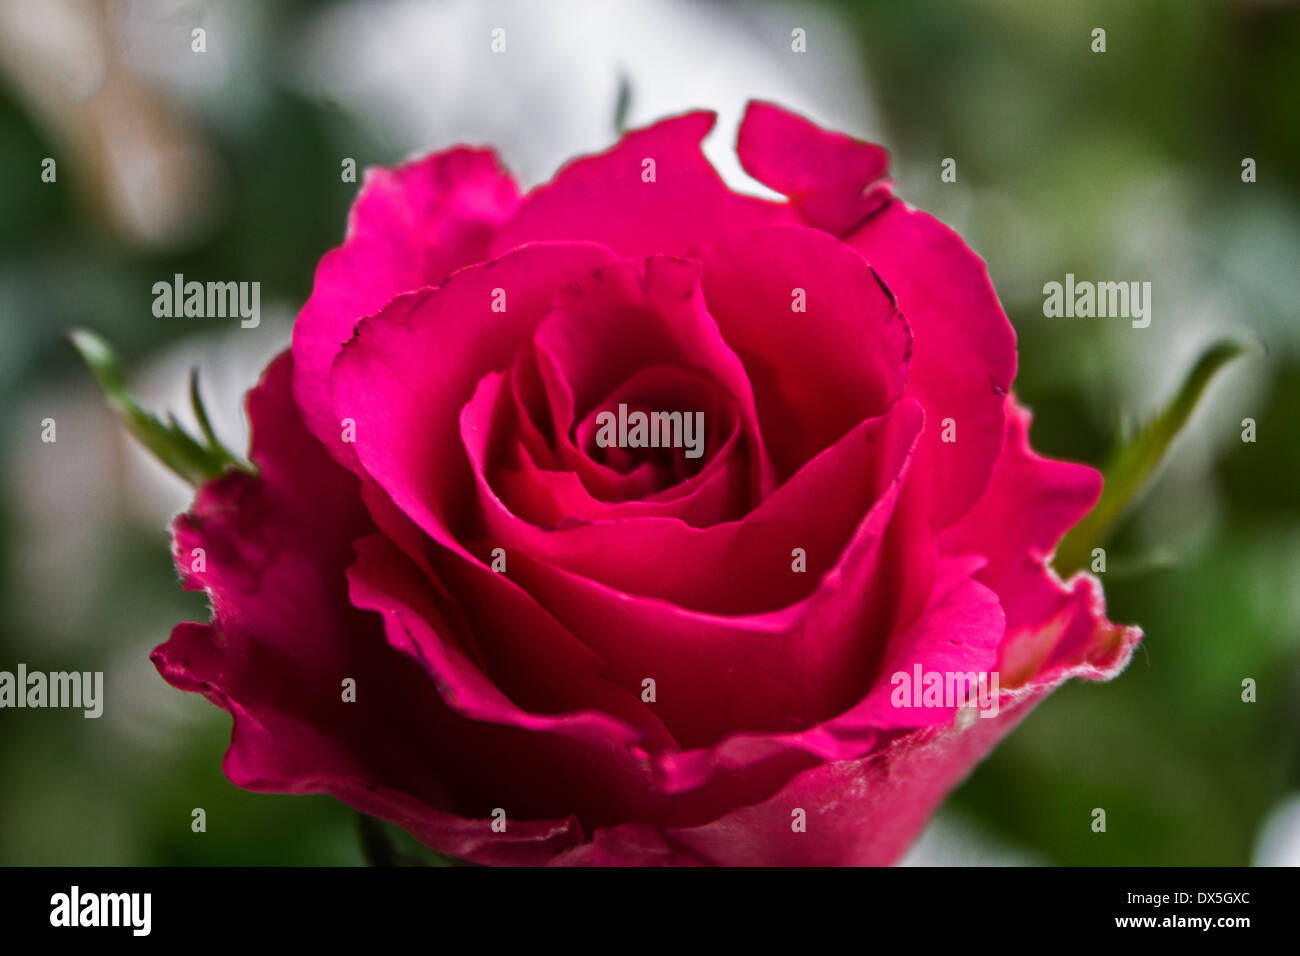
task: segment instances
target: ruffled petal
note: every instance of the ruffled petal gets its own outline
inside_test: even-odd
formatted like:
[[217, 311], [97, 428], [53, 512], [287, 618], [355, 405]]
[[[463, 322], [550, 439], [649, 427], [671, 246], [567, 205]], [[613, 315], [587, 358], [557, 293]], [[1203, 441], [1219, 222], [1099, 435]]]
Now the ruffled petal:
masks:
[[789, 198], [805, 222], [840, 237], [877, 209], [889, 196], [889, 185], [879, 182], [888, 168], [888, 154], [882, 147], [816, 126], [811, 121], [772, 104], [755, 101], [747, 105], [738, 136], [736, 151], [743, 168], [757, 180]]
[[[775, 796], [731, 811], [710, 822], [687, 828], [662, 828], [656, 835], [620, 827], [616, 833], [595, 832], [591, 841], [558, 856], [556, 862], [630, 865], [697, 864], [749, 866], [856, 866], [893, 864], [913, 841], [941, 801], [1044, 698], [1069, 678], [1109, 680], [1123, 670], [1141, 633], [1136, 628], [1092, 627], [1099, 611], [1095, 604], [1074, 603], [1064, 613], [1068, 618], [1047, 625], [1054, 631], [1070, 631], [1078, 623], [1096, 639], [1069, 664], [1050, 668], [1012, 689], [1003, 686], [997, 716], [945, 723], [894, 736], [860, 759], [826, 761], [795, 775]], [[1081, 596], [1091, 588], [1076, 589]]]
[[312, 293], [296, 321], [293, 337], [295, 364], [294, 394], [310, 431], [343, 463], [351, 462], [352, 450], [341, 438], [341, 428], [330, 401], [329, 378], [334, 360], [360, 319], [377, 311], [398, 294], [441, 282], [455, 270], [484, 258], [494, 234], [520, 203], [517, 188], [492, 151], [457, 148], [422, 158], [392, 169], [368, 169], [350, 215], [344, 243], [324, 256], [317, 269]]
[[[286, 353], [274, 362], [248, 400], [258, 476], [235, 472], [202, 486], [192, 510], [175, 521], [174, 550], [187, 589], [206, 591], [213, 608], [212, 624], [180, 624], [151, 657], [164, 678], [178, 688], [202, 693], [233, 716], [232, 738], [224, 766], [230, 781], [247, 789], [294, 793], [329, 793], [363, 811], [398, 823], [426, 843], [465, 859], [488, 863], [539, 863], [584, 841], [582, 829], [567, 811], [553, 819], [524, 816], [503, 835], [492, 831], [491, 809], [518, 803], [526, 789], [499, 764], [481, 765], [482, 752], [509, 753], [500, 742], [446, 707], [417, 663], [387, 645], [378, 618], [349, 604], [345, 576], [354, 538], [371, 530], [353, 475], [334, 464], [304, 428], [290, 398], [291, 361]], [[355, 701], [344, 700], [347, 680], [355, 681]]]
[[1101, 473], [1085, 465], [1047, 459], [1034, 452], [1029, 443], [1030, 415], [1009, 396], [1006, 400], [1006, 421], [1003, 447], [988, 486], [972, 510], [941, 536], [942, 548], [948, 553], [982, 554], [988, 563], [977, 577], [1000, 595], [1011, 630], [1039, 624], [1056, 612], [1060, 589], [1050, 579], [1044, 566], [1064, 533], [1092, 509], [1101, 493]]
[[492, 243], [492, 254], [499, 255], [525, 242], [544, 240], [592, 240], [634, 259], [659, 254], [687, 256], [729, 232], [744, 231], [775, 222], [794, 220], [788, 206], [739, 195], [725, 185], [702, 152], [699, 144], [717, 121], [714, 113], [700, 111], [664, 120], [645, 129], [628, 133], [608, 152], [575, 160], [563, 168], [550, 183], [531, 191], [516, 215]]

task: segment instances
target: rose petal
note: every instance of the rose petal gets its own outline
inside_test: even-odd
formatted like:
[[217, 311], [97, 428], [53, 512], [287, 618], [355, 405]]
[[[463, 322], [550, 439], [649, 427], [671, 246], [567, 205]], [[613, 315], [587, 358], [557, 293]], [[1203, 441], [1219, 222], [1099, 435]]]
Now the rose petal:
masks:
[[[706, 254], [703, 281], [708, 308], [728, 345], [739, 355], [752, 383], [763, 435], [781, 479], [863, 421], [881, 414], [899, 399], [907, 379], [911, 339], [908, 326], [889, 295], [862, 257], [821, 231], [799, 226], [782, 226], [753, 231], [725, 239]], [[802, 294], [806, 311], [794, 311], [797, 296]]]
[[[610, 151], [572, 161], [550, 183], [530, 192], [518, 212], [492, 243], [492, 254], [499, 255], [527, 241], [568, 239], [597, 241], [622, 254], [636, 259], [658, 254], [687, 255], [727, 233], [793, 219], [787, 206], [735, 194], [724, 184], [699, 147], [717, 118], [712, 112], [695, 112], [662, 121], [648, 128], [628, 133]], [[648, 172], [645, 160], [654, 160], [654, 182], [643, 181]]]
[[[845, 241], [864, 255], [895, 296], [911, 330], [913, 345], [908, 393], [920, 399], [931, 424], [924, 439], [917, 472], [930, 477], [935, 529], [948, 526], [969, 510], [985, 488], [1002, 445], [1004, 418], [1003, 401], [1016, 370], [1015, 335], [996, 297], [983, 263], [948, 226], [894, 199], [870, 217]], [[950, 418], [955, 430], [945, 442], [945, 425]]]
[[[904, 674], [913, 679], [919, 667], [921, 674], [953, 675], [990, 675], [996, 670], [1001, 643], [1005, 633], [1005, 616], [996, 594], [970, 576], [979, 563], [948, 559], [942, 563], [927, 610], [911, 629], [893, 640], [872, 692], [837, 723], [857, 723], [881, 729], [906, 728], [946, 723], [953, 719], [956, 707], [950, 700], [936, 706], [906, 704], [895, 707], [893, 675]], [[992, 692], [991, 682], [984, 685]]]
[[736, 150], [743, 168], [757, 180], [788, 197], [806, 223], [840, 236], [865, 218], [888, 197], [888, 186], [882, 185], [863, 194], [867, 187], [881, 179], [888, 167], [888, 153], [880, 146], [855, 139], [842, 133], [822, 129], [805, 118], [769, 103], [755, 101], [748, 103], [738, 135]]
[[[573, 429], [573, 444], [590, 461], [597, 463], [618, 478], [632, 473], [649, 463], [659, 480], [640, 495], [617, 493], [614, 500], [636, 499], [647, 504], [679, 498], [684, 487], [722, 465], [724, 448], [748, 447], [749, 437], [740, 438], [744, 424], [735, 401], [707, 376], [672, 365], [650, 365], [636, 372], [595, 405]], [[657, 413], [681, 414], [681, 430], [671, 421], [666, 445], [659, 447], [665, 437], [656, 430], [646, 439], [652, 443], [648, 448], [600, 446], [602, 427], [606, 413], [617, 418], [619, 405], [626, 405], [630, 414], [640, 411], [648, 416]], [[729, 503], [741, 509], [735, 518], [749, 508], [751, 484], [748, 469], [744, 469]], [[686, 421], [692, 422], [690, 437], [697, 457], [688, 457]], [[737, 455], [738, 463], [747, 464], [749, 455]]]
[[[898, 616], [918, 613], [920, 608], [902, 608], [902, 594], [877, 595], [869, 584], [872, 576], [883, 585], [901, 579], [923, 597], [930, 585], [924, 557], [933, 552], [925, 537], [886, 535], [910, 450], [922, 424], [915, 404], [866, 425], [801, 473], [807, 484], [788, 483], [743, 521], [700, 530], [662, 519], [640, 518], [544, 533], [509, 514], [480, 477], [479, 486], [489, 535], [510, 553], [510, 575], [605, 661], [609, 678], [633, 691], [649, 676], [662, 687], [654, 710], [684, 746], [699, 746], [738, 730], [784, 730], [807, 725], [855, 702], [864, 692], [861, 664], [877, 652], [872, 635], [887, 639]], [[839, 490], [847, 484], [840, 468], [851, 474], [885, 475], [882, 489], [865, 486], [857, 497], [842, 492], [831, 510], [828, 492], [810, 493], [813, 483], [824, 479]], [[743, 599], [751, 607], [773, 607], [768, 613], [725, 616], [691, 609], [679, 599], [684, 594], [702, 602]], [[853, 539], [826, 547], [830, 557], [819, 552], [812, 512], [835, 510], [821, 531], [833, 536], [855, 528]], [[809, 571], [805, 576], [791, 571], [791, 550], [807, 545]], [[702, 568], [727, 569], [725, 577], [699, 589]], [[893, 573], [882, 574], [879, 555], [888, 542]], [[858, 515], [847, 519], [837, 509], [842, 501]], [[830, 570], [813, 591], [818, 566]]]
[[[575, 472], [543, 470], [537, 466], [517, 435], [515, 414], [506, 415], [495, 427], [510, 433], [504, 439], [508, 446], [504, 462], [478, 464], [487, 481], [511, 512], [539, 527], [549, 528], [638, 516], [675, 517], [698, 528], [741, 517], [749, 508], [749, 458], [741, 446], [738, 415], [729, 401], [704, 389], [700, 380], [669, 366], [652, 366], [627, 382], [611, 399], [634, 397], [641, 384], [666, 378], [675, 384], [668, 386], [675, 395], [705, 392], [700, 401], [713, 403], [709, 421], [727, 429], [726, 437], [714, 438], [717, 450], [700, 471], [674, 486], [636, 498], [620, 492], [612, 501], [595, 497]], [[473, 422], [489, 421], [498, 405], [510, 404], [510, 396], [505, 395], [505, 377], [495, 373], [485, 377], [471, 401], [462, 412], [462, 436], [468, 449], [474, 445], [469, 436]], [[592, 470], [605, 467], [588, 461]], [[706, 426], [711, 433], [722, 429]], [[615, 475], [614, 481], [631, 476]]]
[[[347, 572], [354, 604], [380, 612], [391, 647], [418, 662], [432, 680], [429, 691], [478, 728], [493, 730], [492, 749], [481, 751], [500, 763], [515, 765], [507, 772], [515, 787], [500, 786], [498, 800], [512, 802], [510, 813], [521, 818], [573, 814], [592, 825], [609, 820], [625, 820], [647, 812], [654, 799], [646, 799], [651, 772], [642, 741], [657, 749], [672, 746], [671, 737], [648, 710], [640, 709], [640, 729], [610, 713], [628, 709], [609, 699], [593, 699], [590, 707], [561, 713], [525, 710], [504, 693], [494, 678], [474, 665], [445, 636], [449, 627], [422, 572], [382, 536], [374, 535], [357, 543], [357, 561]], [[564, 773], [545, 787], [534, 786], [518, 764], [520, 751], [527, 751], [527, 761], [545, 774]], [[544, 670], [531, 674], [539, 685], [547, 678]]]
[[[730, 811], [712, 822], [690, 828], [664, 828], [655, 837], [640, 831], [594, 832], [591, 841], [558, 856], [556, 862], [571, 864], [646, 865], [689, 862], [716, 865], [864, 866], [893, 864], [916, 837], [943, 798], [1046, 696], [1064, 681], [1076, 677], [1110, 680], [1126, 666], [1141, 631], [1100, 625], [1111, 637], [1071, 666], [1053, 669], [1007, 693], [1005, 686], [998, 716], [924, 728], [897, 737], [862, 759], [824, 762], [795, 776], [778, 794], [754, 804]], [[1076, 604], [1071, 612], [1081, 622], [1096, 621], [1100, 610]]]
[[[521, 819], [503, 835], [491, 831], [490, 809], [520, 785], [501, 765], [480, 766], [478, 753], [500, 748], [501, 741], [445, 708], [420, 666], [385, 644], [379, 619], [348, 604], [344, 569], [351, 556], [351, 539], [370, 528], [353, 476], [333, 463], [302, 425], [290, 397], [291, 361], [287, 352], [274, 362], [248, 400], [258, 477], [236, 472], [202, 486], [192, 511], [175, 522], [175, 552], [187, 589], [207, 591], [215, 613], [212, 625], [180, 624], [151, 657], [163, 677], [178, 688], [200, 692], [233, 715], [234, 725], [224, 770], [233, 783], [247, 789], [294, 793], [323, 792], [403, 826], [426, 843], [463, 858], [483, 862], [541, 862], [583, 840], [581, 829], [569, 814], [554, 820]], [[343, 680], [356, 680], [356, 701], [343, 701]], [[203, 548], [204, 564], [195, 564], [195, 548]]]
[[371, 315], [400, 293], [440, 282], [457, 269], [485, 257], [491, 237], [519, 205], [519, 191], [492, 151], [458, 148], [421, 158], [393, 169], [369, 168], [351, 211], [344, 243], [324, 256], [317, 269], [312, 293], [296, 321], [293, 334], [295, 365], [294, 393], [308, 426], [340, 462], [349, 463], [353, 450], [341, 440], [341, 430], [329, 397], [329, 377], [334, 360], [361, 317]]
[[[835, 565], [862, 518], [899, 478], [913, 432], [922, 424], [916, 404], [862, 423], [807, 465], [741, 519], [695, 528], [676, 518], [641, 516], [588, 522], [547, 529], [538, 528], [510, 512], [486, 480], [487, 436], [466, 431], [467, 451], [473, 461], [486, 537], [495, 545], [545, 565], [551, 565], [623, 593], [669, 602], [690, 610], [716, 614], [751, 614], [784, 608], [802, 599], [818, 586], [820, 577]], [[807, 572], [791, 572], [794, 548], [803, 549]], [[928, 533], [916, 540], [928, 546]], [[918, 587], [928, 586], [928, 579], [920, 578]]]
[[747, 497], [755, 501], [772, 489], [773, 479], [764, 448], [754, 398], [744, 367], [722, 338], [707, 311], [699, 285], [700, 263], [657, 256], [645, 260], [644, 269], [630, 261], [614, 262], [564, 290], [534, 335], [534, 350], [551, 413], [551, 435], [559, 461], [574, 470], [600, 498], [644, 496], [662, 489], [635, 485], [592, 463], [584, 450], [573, 445], [571, 430], [588, 414], [638, 371], [655, 364], [675, 366], [716, 381], [736, 405], [753, 467]]
[[1056, 612], [1059, 602], [1059, 588], [1052, 582], [1043, 566], [1063, 534], [1093, 508], [1101, 492], [1101, 474], [1091, 467], [1043, 458], [1033, 451], [1029, 443], [1030, 414], [1008, 396], [1003, 448], [987, 487], [973, 509], [941, 537], [945, 552], [983, 554], [988, 563], [977, 577], [1000, 595], [1011, 630], [1039, 624]]
[[[451, 526], [471, 513], [464, 508], [473, 495], [473, 480], [458, 435], [458, 411], [467, 403], [484, 371], [506, 368], [550, 307], [556, 289], [589, 272], [611, 257], [605, 249], [590, 243], [549, 243], [524, 247], [492, 262], [466, 268], [438, 287], [404, 295], [364, 321], [336, 359], [332, 382], [336, 414], [355, 421], [355, 448], [362, 470], [382, 487], [399, 509], [433, 539], [454, 552], [469, 556]], [[503, 311], [494, 311], [493, 303], [503, 303]], [[430, 356], [437, 356], [436, 368], [430, 366]]]

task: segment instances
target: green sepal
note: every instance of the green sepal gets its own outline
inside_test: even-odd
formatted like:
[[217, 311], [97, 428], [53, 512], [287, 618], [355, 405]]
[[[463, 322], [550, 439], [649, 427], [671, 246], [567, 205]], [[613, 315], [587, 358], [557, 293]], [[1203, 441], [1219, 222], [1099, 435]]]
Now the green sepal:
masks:
[[1064, 538], [1057, 549], [1053, 564], [1061, 577], [1067, 577], [1084, 566], [1094, 549], [1104, 545], [1116, 527], [1150, 485], [1174, 440], [1184, 427], [1208, 386], [1219, 370], [1247, 349], [1240, 343], [1226, 340], [1216, 343], [1204, 352], [1169, 405], [1117, 451], [1103, 470], [1104, 488], [1097, 505]]
[[253, 472], [252, 466], [239, 459], [217, 440], [199, 394], [197, 368], [192, 372], [190, 382], [190, 401], [202, 432], [202, 441], [190, 435], [169, 414], [167, 424], [142, 409], [127, 389], [120, 365], [111, 347], [99, 336], [87, 330], [79, 329], [68, 333], [68, 340], [95, 377], [110, 407], [132, 435], [163, 464], [188, 483], [195, 487], [232, 469]]

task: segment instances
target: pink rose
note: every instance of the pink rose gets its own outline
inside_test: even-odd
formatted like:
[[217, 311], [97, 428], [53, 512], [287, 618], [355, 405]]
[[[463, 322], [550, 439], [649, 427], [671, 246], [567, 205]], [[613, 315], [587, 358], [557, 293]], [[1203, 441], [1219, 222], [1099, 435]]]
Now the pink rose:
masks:
[[[891, 196], [885, 152], [760, 102], [747, 109], [736, 148], [747, 172], [789, 199], [781, 204], [734, 194], [698, 149], [715, 117], [694, 112], [627, 135], [610, 152], [577, 160], [524, 197], [490, 152], [458, 148], [366, 177], [343, 244], [323, 258], [288, 353], [274, 361], [248, 399], [257, 476], [234, 472], [205, 485], [173, 534], [186, 587], [209, 593], [213, 623], [181, 623], [153, 657], [164, 678], [229, 710], [235, 723], [224, 770], [235, 784], [259, 791], [328, 793], [452, 856], [483, 863], [877, 864], [895, 861], [946, 794], [1041, 697], [1072, 675], [1105, 680], [1124, 667], [1141, 632], [1109, 624], [1095, 578], [1058, 579], [1046, 563], [1057, 541], [1097, 500], [1102, 479], [1092, 468], [1039, 458], [1028, 446], [1029, 415], [1011, 397], [1016, 341], [981, 262], [949, 228]], [[911, 695], [932, 675], [995, 675], [998, 684], [974, 703]], [[660, 447], [644, 447], [635, 413], [682, 413], [650, 420]]]

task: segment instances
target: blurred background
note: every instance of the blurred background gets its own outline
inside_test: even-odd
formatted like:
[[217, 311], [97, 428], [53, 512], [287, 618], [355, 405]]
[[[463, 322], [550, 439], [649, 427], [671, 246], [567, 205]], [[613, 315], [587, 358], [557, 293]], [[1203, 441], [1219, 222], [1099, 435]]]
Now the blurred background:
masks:
[[[0, 864], [360, 864], [354, 813], [328, 798], [257, 795], [235, 789], [220, 772], [230, 720], [214, 706], [164, 685], [147, 658], [177, 620], [207, 620], [203, 596], [179, 590], [165, 528], [189, 490], [130, 443], [62, 335], [86, 325], [114, 343], [146, 408], [182, 413], [189, 369], [196, 365], [218, 434], [234, 449], [247, 447], [241, 395], [287, 341], [320, 255], [340, 241], [355, 186], [339, 176], [346, 157], [362, 168], [460, 142], [496, 145], [523, 185], [545, 181], [566, 158], [608, 146], [621, 116], [630, 127], [697, 106], [720, 111], [708, 151], [730, 183], [756, 193], [730, 152], [744, 101], [767, 98], [890, 148], [898, 194], [953, 225], [985, 259], [1020, 341], [1019, 397], [1035, 411], [1033, 442], [1043, 453], [1102, 464], [1111, 449], [1167, 401], [1204, 347], [1224, 334], [1256, 344], [1215, 382], [1141, 506], [1109, 545], [1105, 586], [1112, 620], [1142, 624], [1147, 636], [1129, 669], [1111, 685], [1073, 683], [1049, 698], [951, 798], [907, 860], [919, 864], [1300, 864], [1300, 318], [1300, 4], [1278, 0], [1094, 0], [1066, 5], [1017, 0], [811, 3], [633, 0], [618, 3], [385, 0], [339, 2], [0, 0], [0, 670], [105, 670], [106, 706], [99, 721], [72, 710], [0, 711]], [[1141, 331], [1123, 320], [1044, 318], [1042, 285], [1070, 272], [1083, 279], [1152, 281], [1155, 318]], [[153, 317], [153, 283], [173, 277], [261, 283], [262, 321]], [[1107, 809], [1107, 833], [1091, 832], [1092, 807]], [[506, 29], [507, 53], [490, 52], [490, 31]], [[190, 831], [194, 807], [207, 810], [207, 833]], [[1245, 677], [1258, 682], [1258, 702], [1241, 702]], [[943, 159], [956, 159], [957, 182], [940, 181]], [[1256, 419], [1257, 442], [1241, 442], [1244, 417]], [[791, 51], [794, 29], [806, 30], [807, 53]], [[1242, 182], [1244, 158], [1256, 160], [1257, 182]], [[41, 441], [44, 418], [55, 418], [57, 441]], [[1092, 53], [1094, 28], [1106, 30], [1106, 52]]]

